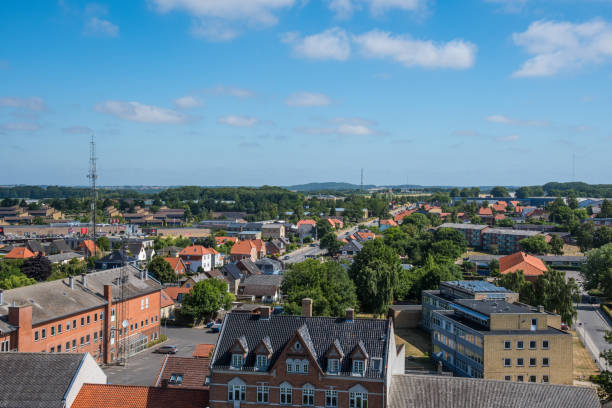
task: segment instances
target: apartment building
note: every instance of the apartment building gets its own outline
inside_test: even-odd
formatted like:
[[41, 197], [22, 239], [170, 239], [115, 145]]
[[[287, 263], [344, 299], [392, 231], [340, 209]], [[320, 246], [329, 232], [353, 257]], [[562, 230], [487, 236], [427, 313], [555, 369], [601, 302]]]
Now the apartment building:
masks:
[[489, 227], [487, 225], [483, 225], [464, 223], [444, 223], [438, 228], [449, 228], [457, 230], [463, 233], [469, 245], [475, 247], [482, 247], [482, 231]]
[[520, 240], [541, 234], [541, 231], [522, 230], [495, 228], [488, 228], [482, 231], [482, 248], [486, 250], [491, 250], [497, 247], [497, 251], [501, 254], [511, 254], [520, 251]]
[[212, 408], [224, 407], [286, 405], [364, 408], [386, 406], [393, 374], [404, 372], [404, 347], [396, 348], [392, 320], [366, 319], [355, 319], [353, 309], [347, 310], [346, 318], [312, 317], [312, 300], [304, 298], [301, 316], [271, 315], [269, 307], [262, 307], [255, 313], [229, 313], [226, 317], [213, 355], [211, 367], [210, 404]]
[[518, 303], [510, 303], [504, 300], [484, 299], [458, 299], [450, 305], [452, 310], [437, 310], [432, 313], [432, 328], [433, 358], [459, 376], [519, 382], [569, 384], [573, 383], [572, 338], [570, 334], [560, 329], [561, 322], [559, 316], [545, 312], [543, 307], [535, 308]]
[[145, 272], [129, 266], [69, 278], [8, 290], [0, 291], [0, 339], [1, 351], [34, 352], [88, 352], [99, 362], [109, 363], [144, 349], [149, 342], [159, 337], [160, 320], [161, 285], [148, 277]]
[[422, 292], [422, 314], [421, 327], [427, 331], [431, 331], [432, 323], [432, 315], [435, 310], [452, 310], [452, 305], [456, 300], [465, 299], [480, 300], [484, 299], [499, 300], [504, 300], [510, 303], [518, 302], [519, 298], [519, 294], [485, 281], [448, 281], [444, 282], [440, 282], [439, 290], [427, 290]]

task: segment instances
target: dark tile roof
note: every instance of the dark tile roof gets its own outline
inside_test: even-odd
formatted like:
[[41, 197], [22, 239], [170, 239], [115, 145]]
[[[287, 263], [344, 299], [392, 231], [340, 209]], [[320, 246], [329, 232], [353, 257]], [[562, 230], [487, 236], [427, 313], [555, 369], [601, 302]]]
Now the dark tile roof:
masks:
[[222, 269], [223, 274], [229, 278], [233, 280], [237, 280], [242, 279], [243, 275], [242, 271], [238, 268], [236, 264], [226, 264]]
[[271, 296], [275, 295], [277, 289], [280, 288], [282, 281], [282, 275], [249, 275], [239, 284], [240, 294], [259, 296]]
[[394, 375], [389, 398], [389, 408], [492, 408], [601, 408], [596, 390], [592, 388], [535, 383], [526, 383], [440, 376], [402, 375]]
[[38, 252], [42, 253], [46, 251], [45, 250], [41, 243], [39, 241], [35, 240], [28, 240], [26, 246], [29, 249], [33, 252]]
[[56, 239], [55, 241], [54, 239], [50, 245], [50, 250], [58, 252], [67, 252], [72, 251], [71, 249], [64, 239]]
[[362, 250], [363, 248], [363, 244], [355, 240], [351, 240], [339, 249], [341, 250], [339, 251], [345, 251], [349, 252], [350, 251], [354, 252], [358, 252]]
[[[247, 371], [254, 371], [256, 357], [253, 351], [264, 338], [269, 337], [273, 354], [270, 361], [270, 367], [272, 367], [291, 338], [299, 331], [307, 346], [315, 357], [320, 367], [325, 369], [327, 363], [325, 355], [330, 346], [337, 340], [342, 350], [348, 355], [355, 349], [359, 341], [363, 341], [363, 346], [371, 358], [386, 358], [385, 354], [388, 344], [387, 333], [390, 326], [388, 320], [376, 319], [356, 319], [349, 321], [343, 318], [290, 316], [286, 315], [273, 315], [268, 319], [260, 319], [258, 315], [247, 313], [227, 313], [214, 357], [213, 368], [227, 368], [231, 361], [231, 348], [241, 336], [245, 336], [248, 347], [251, 352], [247, 355], [243, 369]], [[349, 375], [352, 369], [350, 358], [344, 358], [340, 370], [342, 374]], [[368, 364], [365, 376], [371, 378], [382, 378], [385, 373], [378, 373], [372, 370], [372, 364]]]
[[252, 275], [256, 275], [261, 274], [261, 272], [254, 262], [253, 262], [249, 259], [243, 259], [237, 262], [237, 264], [238, 268], [246, 272], [247, 274]]
[[0, 366], [3, 374], [0, 383], [0, 407], [5, 408], [63, 408], [63, 399], [79, 369], [85, 354], [59, 353], [0, 353]]
[[210, 387], [206, 383], [206, 379], [209, 374], [210, 358], [166, 356], [163, 361], [161, 368], [155, 383], [155, 387], [161, 387], [164, 380], [170, 380], [173, 374], [179, 374], [183, 376], [181, 384], [176, 384], [168, 383], [168, 388], [197, 389], [207, 389]]

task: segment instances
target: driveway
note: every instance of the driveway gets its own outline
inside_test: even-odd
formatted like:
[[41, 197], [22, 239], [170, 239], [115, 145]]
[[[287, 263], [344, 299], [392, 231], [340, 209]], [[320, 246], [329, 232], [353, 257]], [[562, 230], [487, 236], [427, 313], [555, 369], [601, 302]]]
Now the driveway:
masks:
[[[165, 355], [153, 353], [154, 350], [161, 346], [160, 344], [145, 350], [129, 358], [126, 367], [116, 366], [105, 367], [104, 370], [108, 378], [108, 383], [114, 384], [137, 385], [144, 385], [148, 386], [153, 385]], [[168, 335], [168, 340], [161, 344], [168, 345], [176, 345], [178, 350], [176, 356], [191, 357], [196, 344], [216, 344], [218, 333], [209, 333], [207, 329], [198, 329], [170, 327], [166, 328], [162, 327], [160, 333]]]

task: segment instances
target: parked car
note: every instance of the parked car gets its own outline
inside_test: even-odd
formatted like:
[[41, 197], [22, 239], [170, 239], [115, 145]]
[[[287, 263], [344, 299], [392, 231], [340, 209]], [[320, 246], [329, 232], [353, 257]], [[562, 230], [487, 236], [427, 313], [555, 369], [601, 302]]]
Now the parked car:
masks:
[[215, 323], [214, 321], [209, 321], [206, 325], [205, 327], [207, 328], [211, 328]]
[[565, 331], [568, 331], [569, 330], [569, 326], [565, 323], [561, 323], [561, 329]]
[[214, 332], [220, 332], [222, 325], [221, 323], [216, 323], [211, 326], [211, 331]]
[[161, 354], [176, 354], [177, 352], [177, 347], [173, 345], [165, 345], [156, 349], [155, 352]]
[[283, 257], [283, 260], [288, 260], [291, 258], [289, 257], [291, 256], [287, 255]]

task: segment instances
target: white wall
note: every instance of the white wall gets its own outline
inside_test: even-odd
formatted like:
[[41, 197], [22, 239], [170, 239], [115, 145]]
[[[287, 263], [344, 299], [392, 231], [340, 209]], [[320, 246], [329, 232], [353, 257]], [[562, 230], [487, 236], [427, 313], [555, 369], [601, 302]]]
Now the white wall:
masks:
[[66, 395], [66, 408], [70, 408], [76, 397], [81, 389], [82, 385], [86, 383], [101, 384], [107, 384], [107, 379], [106, 375], [89, 353], [85, 353], [81, 366], [74, 379]]

